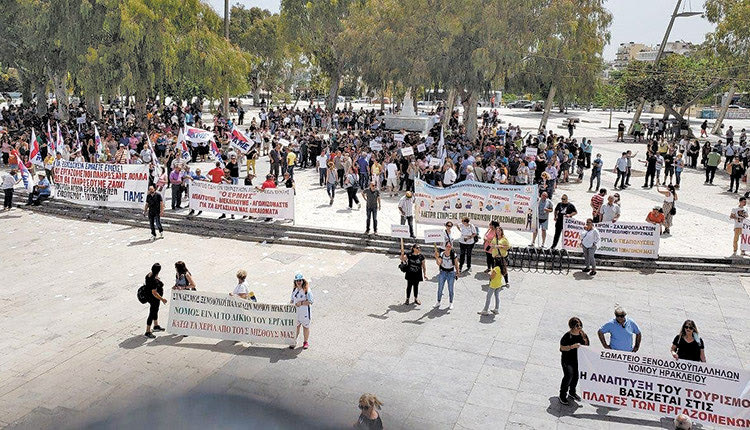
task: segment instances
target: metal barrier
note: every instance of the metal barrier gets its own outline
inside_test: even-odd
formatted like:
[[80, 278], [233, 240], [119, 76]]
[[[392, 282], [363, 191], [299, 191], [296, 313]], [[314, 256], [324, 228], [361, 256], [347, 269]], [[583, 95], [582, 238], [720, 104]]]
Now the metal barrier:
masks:
[[514, 247], [508, 250], [508, 267], [524, 272], [563, 274], [568, 274], [570, 271], [570, 256], [566, 250], [549, 249], [529, 247]]

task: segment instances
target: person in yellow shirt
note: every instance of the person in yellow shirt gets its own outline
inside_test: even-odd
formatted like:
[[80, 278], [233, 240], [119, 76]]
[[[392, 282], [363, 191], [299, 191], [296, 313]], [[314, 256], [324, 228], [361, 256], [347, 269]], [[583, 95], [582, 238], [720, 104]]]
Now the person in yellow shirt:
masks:
[[293, 177], [293, 170], [296, 162], [297, 156], [295, 152], [290, 150], [287, 155], [287, 171], [290, 175], [290, 177]]
[[490, 274], [490, 282], [486, 297], [485, 305], [482, 311], [477, 313], [484, 316], [491, 314], [488, 311], [493, 294], [494, 295], [495, 301], [495, 308], [490, 311], [494, 314], [499, 314], [499, 306], [500, 302], [499, 297], [499, 292], [504, 283], [501, 266], [503, 263], [499, 261], [501, 257], [497, 257], [495, 260], [495, 265]]
[[496, 227], [496, 232], [495, 236], [490, 243], [492, 256], [495, 261], [496, 266], [500, 266], [502, 274], [504, 278], [505, 284], [509, 286], [507, 263], [507, 257], [510, 246], [508, 239], [504, 235], [504, 231], [501, 226]]

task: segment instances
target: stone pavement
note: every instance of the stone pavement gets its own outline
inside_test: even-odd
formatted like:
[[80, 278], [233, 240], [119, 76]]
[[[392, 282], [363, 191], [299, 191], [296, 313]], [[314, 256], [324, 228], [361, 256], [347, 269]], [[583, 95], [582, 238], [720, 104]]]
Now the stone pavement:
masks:
[[[1, 214], [5, 248], [0, 267], [5, 280], [0, 297], [0, 316], [6, 322], [0, 347], [0, 425], [15, 428], [143, 428], [143, 419], [153, 428], [208, 428], [249, 413], [255, 401], [271, 404], [289, 416], [300, 414], [308, 426], [316, 421], [332, 427], [347, 427], [357, 418], [356, 400], [362, 392], [375, 392], [385, 403], [382, 415], [387, 428], [424, 429], [528, 428], [541, 429], [591, 429], [667, 428], [668, 419], [624, 411], [609, 411], [585, 405], [561, 407], [555, 398], [560, 378], [558, 343], [570, 316], [579, 315], [594, 342], [597, 327], [611, 317], [615, 302], [625, 306], [644, 331], [641, 353], [667, 357], [670, 343], [685, 318], [695, 319], [705, 343], [708, 362], [748, 369], [750, 365], [749, 321], [750, 299], [747, 277], [664, 273], [646, 275], [634, 271], [600, 272], [593, 281], [586, 277], [543, 275], [511, 272], [511, 288], [501, 290], [501, 313], [496, 317], [479, 317], [487, 282], [481, 263], [457, 282], [454, 311], [432, 309], [436, 290], [434, 261], [427, 260], [429, 279], [420, 286], [422, 306], [403, 306], [405, 281], [393, 257], [267, 245], [175, 234], [151, 243], [146, 230], [54, 218], [21, 210]], [[286, 302], [294, 272], [304, 272], [316, 294], [310, 349], [305, 351], [192, 337], [184, 338], [162, 333], [153, 342], [142, 337], [147, 308], [136, 301], [135, 292], [153, 262], [160, 261], [168, 288], [176, 260], [185, 260], [200, 290], [228, 292], [234, 287], [236, 269], [248, 268], [250, 284], [262, 302]], [[190, 407], [201, 400], [226, 402], [224, 408]], [[161, 312], [162, 323], [167, 321], [166, 306]]]

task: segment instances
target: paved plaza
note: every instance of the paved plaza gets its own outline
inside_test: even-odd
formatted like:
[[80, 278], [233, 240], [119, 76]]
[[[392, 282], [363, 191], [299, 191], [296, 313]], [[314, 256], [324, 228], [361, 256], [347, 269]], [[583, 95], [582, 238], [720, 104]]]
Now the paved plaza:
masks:
[[[669, 419], [627, 411], [558, 404], [556, 396], [562, 374], [558, 346], [569, 317], [578, 315], [595, 346], [597, 328], [611, 317], [616, 302], [625, 307], [643, 330], [642, 354], [668, 358], [671, 341], [686, 318], [695, 320], [705, 341], [707, 362], [741, 368], [750, 368], [750, 281], [736, 275], [677, 273], [644, 274], [634, 271], [601, 271], [595, 278], [510, 272], [511, 287], [501, 291], [501, 308], [498, 317], [479, 317], [488, 282], [480, 262], [457, 282], [454, 310], [434, 310], [437, 268], [432, 258], [427, 261], [429, 280], [420, 285], [421, 306], [403, 306], [405, 282], [394, 257], [262, 244], [167, 233], [165, 239], [150, 243], [147, 231], [119, 225], [80, 222], [17, 210], [0, 215], [5, 245], [0, 267], [4, 280], [0, 298], [0, 318], [6, 322], [0, 344], [0, 426], [12, 428], [125, 428], [248, 428], [257, 410], [291, 419], [299, 427], [349, 427], [358, 417], [357, 399], [362, 392], [374, 392], [385, 404], [382, 415], [387, 428], [422, 429], [506, 428], [513, 429], [620, 429], [667, 428]], [[185, 260], [200, 290], [229, 293], [234, 286], [236, 269], [248, 269], [249, 283], [261, 302], [282, 303], [288, 300], [293, 274], [303, 271], [315, 293], [309, 351], [159, 333], [154, 341], [143, 337], [147, 308], [136, 300], [136, 291], [153, 262], [160, 262], [168, 289], [176, 260]], [[677, 220], [676, 237], [691, 231]], [[167, 320], [167, 305], [159, 316], [164, 326]], [[639, 190], [632, 193], [647, 201], [647, 193]], [[637, 204], [625, 199], [626, 213]], [[342, 209], [338, 195], [334, 210]]]

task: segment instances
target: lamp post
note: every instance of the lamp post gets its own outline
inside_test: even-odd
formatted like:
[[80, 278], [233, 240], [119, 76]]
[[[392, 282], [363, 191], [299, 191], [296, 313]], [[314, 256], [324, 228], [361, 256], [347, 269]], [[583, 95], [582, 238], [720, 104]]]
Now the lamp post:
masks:
[[[228, 42], [229, 40], [229, 0], [224, 0], [224, 27], [225, 37]], [[229, 90], [227, 86], [224, 96], [222, 106], [223, 113], [226, 117], [228, 121], [229, 118]]]
[[[670, 20], [661, 44], [654, 61], [654, 70], [658, 69], [659, 62], [662, 58], [670, 34], [674, 23], [675, 19], [679, 17], [689, 17], [698, 15], [702, 15], [702, 12], [683, 12], [677, 13], [683, 0], [678, 0]], [[629, 127], [628, 132], [629, 136], [631, 134], [635, 123], [639, 121], [646, 100], [641, 100], [637, 107], [632, 121]]]

